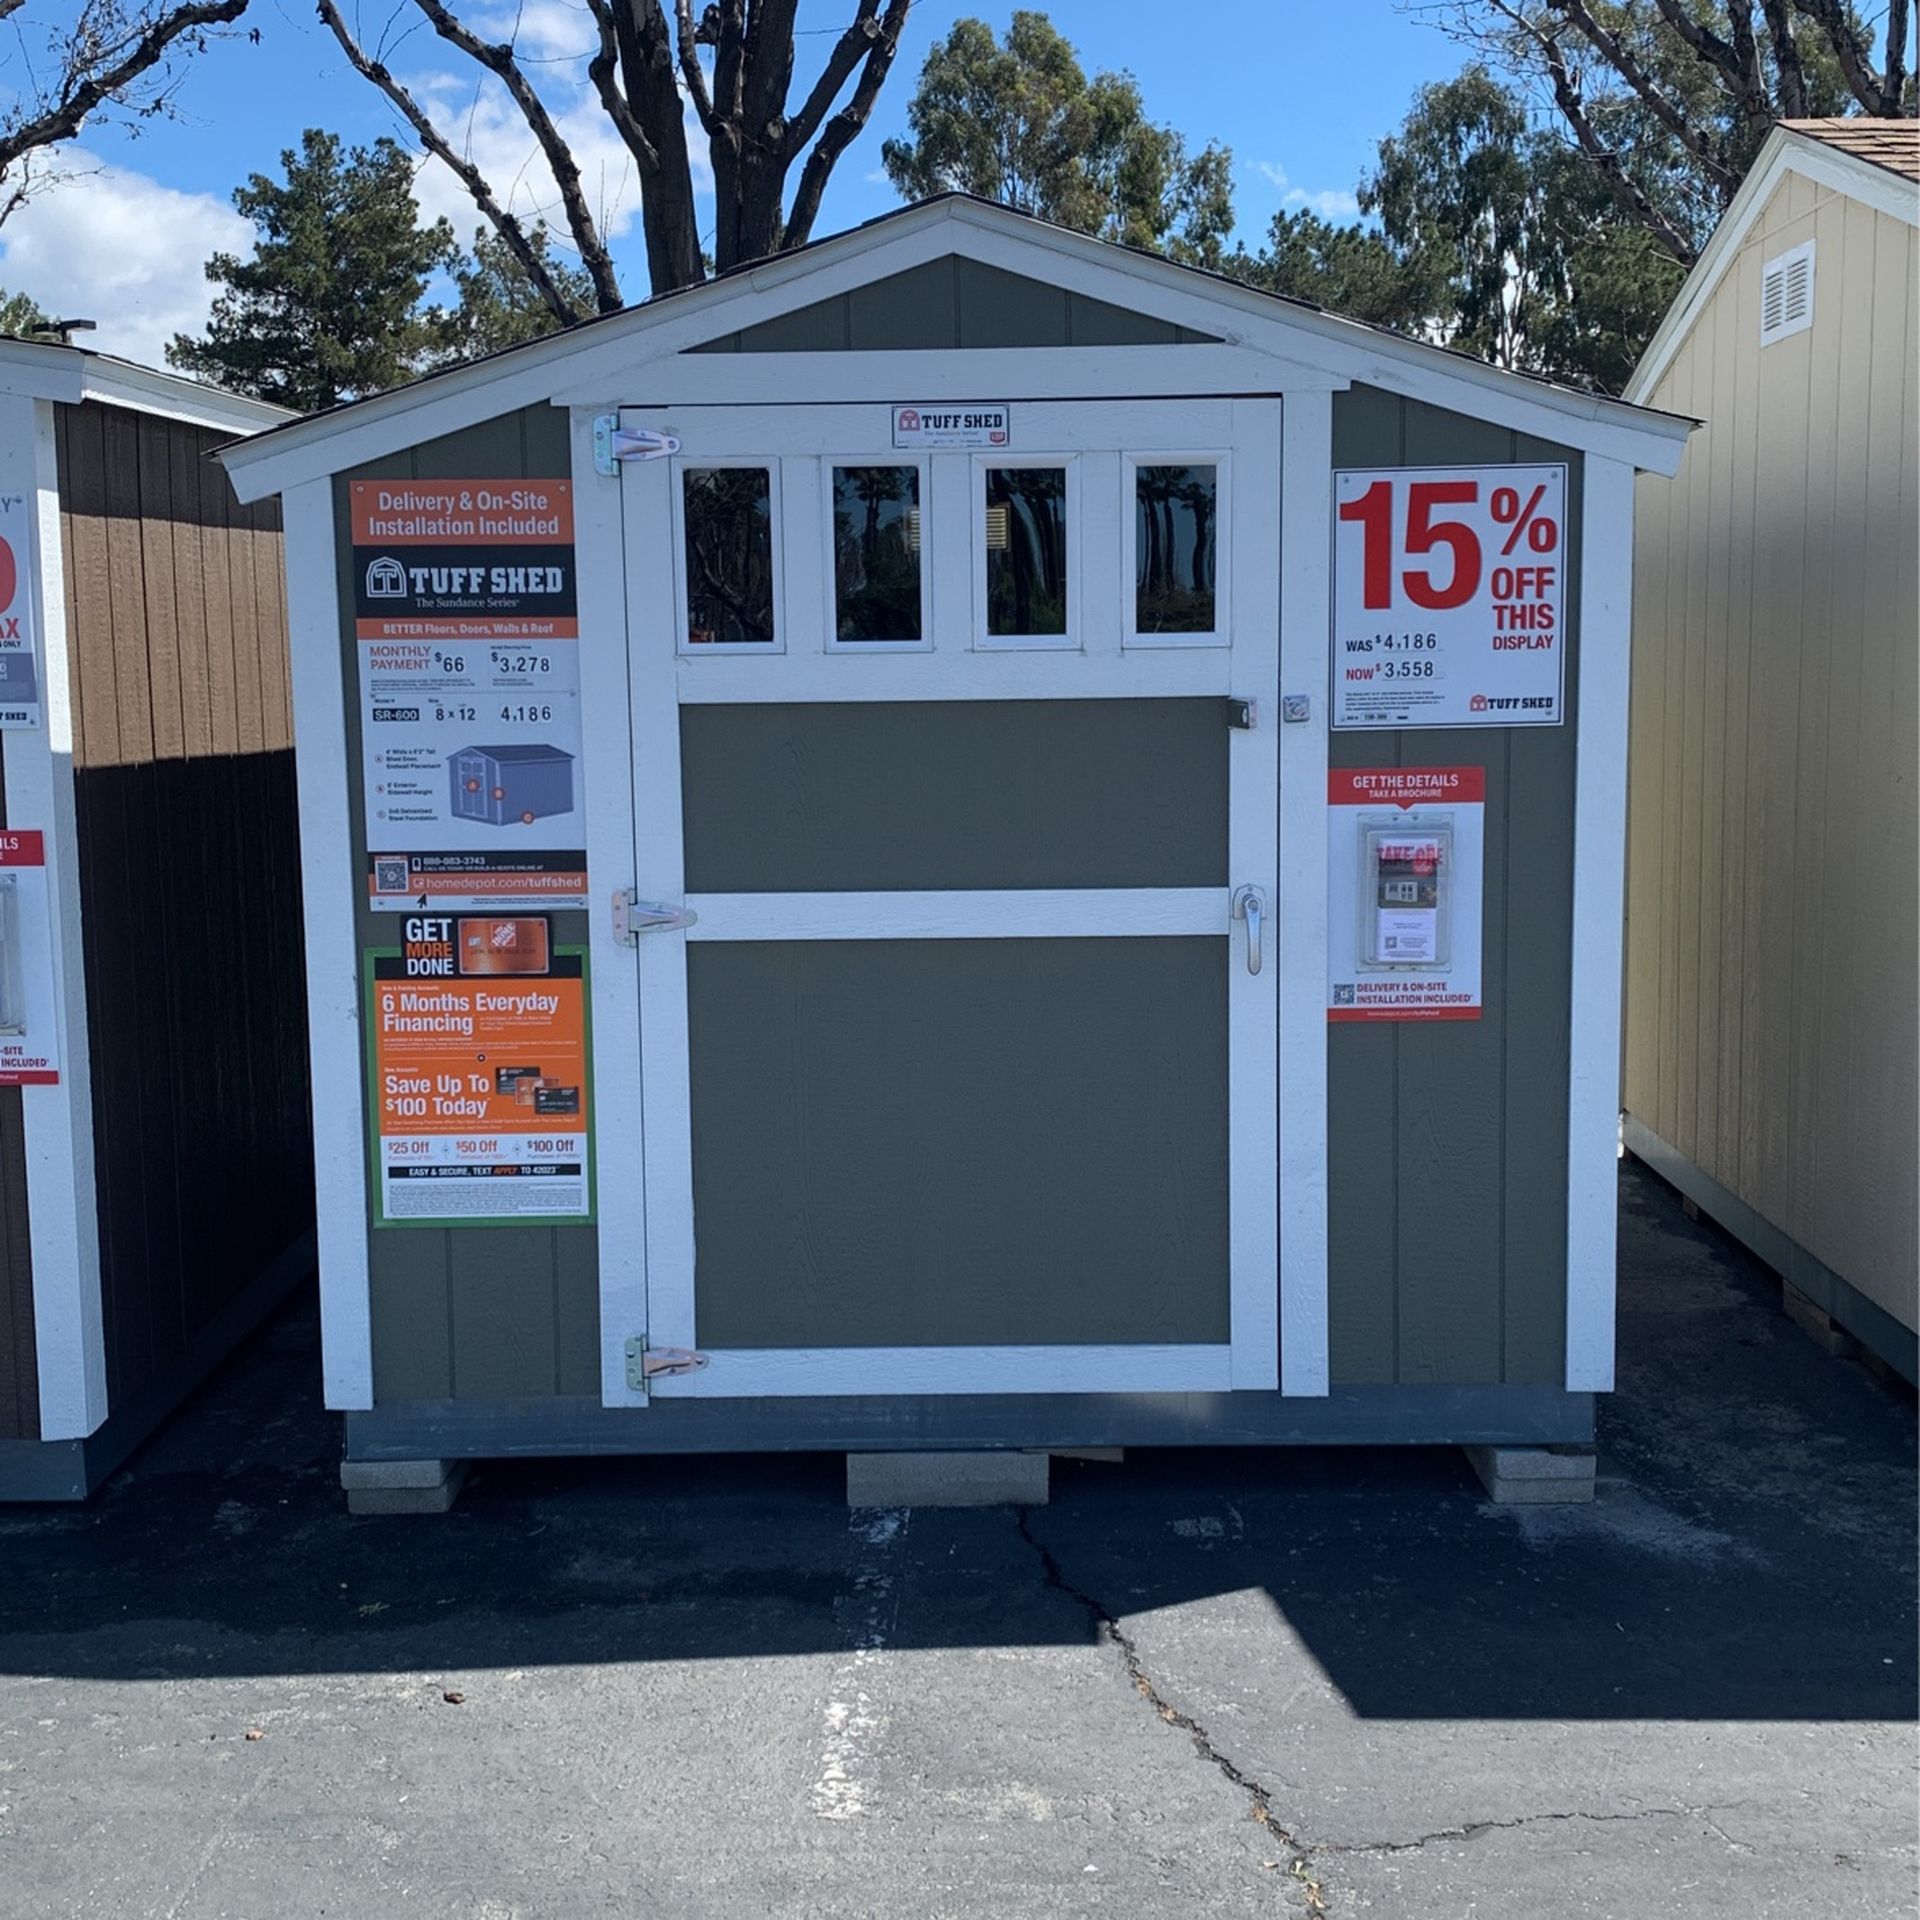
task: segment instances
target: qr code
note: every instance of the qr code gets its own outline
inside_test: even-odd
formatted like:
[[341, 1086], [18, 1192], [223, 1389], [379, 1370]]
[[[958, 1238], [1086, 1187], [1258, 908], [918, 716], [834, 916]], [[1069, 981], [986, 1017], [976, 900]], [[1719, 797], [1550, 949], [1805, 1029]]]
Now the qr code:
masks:
[[1336, 983], [1333, 988], [1333, 1004], [1337, 1007], [1352, 1006], [1356, 1004], [1356, 989], [1353, 983]]
[[403, 858], [375, 858], [375, 892], [381, 894], [395, 894], [409, 891], [407, 860]]

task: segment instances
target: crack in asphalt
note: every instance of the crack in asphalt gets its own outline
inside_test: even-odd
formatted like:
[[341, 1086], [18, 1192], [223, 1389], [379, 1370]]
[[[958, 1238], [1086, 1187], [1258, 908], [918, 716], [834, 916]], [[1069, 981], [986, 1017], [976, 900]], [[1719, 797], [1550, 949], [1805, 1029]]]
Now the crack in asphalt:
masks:
[[1628, 1811], [1554, 1810], [1439, 1829], [1407, 1840], [1351, 1843], [1306, 1841], [1275, 1814], [1271, 1790], [1218, 1748], [1204, 1724], [1166, 1699], [1148, 1671], [1138, 1645], [1104, 1602], [1069, 1580], [1056, 1555], [1032, 1530], [1032, 1508], [1016, 1509], [1017, 1531], [1039, 1559], [1047, 1586], [1074, 1600], [1091, 1617], [1101, 1636], [1119, 1653], [1130, 1681], [1163, 1722], [1187, 1734], [1197, 1755], [1249, 1799], [1251, 1817], [1264, 1826], [1285, 1851], [1285, 1871], [1303, 1890], [1309, 1913], [1317, 1917], [1328, 1913], [1329, 1893], [1313, 1865], [1319, 1860], [1416, 1852], [1442, 1839], [1473, 1841], [1487, 1834], [1555, 1823], [1627, 1823], [1659, 1818], [1700, 1818], [1734, 1849], [1750, 1851], [1719, 1827], [1712, 1816], [1751, 1807], [1752, 1801], [1690, 1805], [1665, 1805]]
[[1528, 1814], [1505, 1820], [1484, 1820], [1441, 1829], [1402, 1841], [1323, 1843], [1305, 1849], [1314, 1856], [1387, 1855], [1420, 1850], [1432, 1842], [1446, 1839], [1475, 1840], [1490, 1832], [1520, 1830], [1537, 1824], [1575, 1822], [1599, 1824], [1622, 1823], [1657, 1818], [1695, 1817], [1705, 1820], [1732, 1847], [1749, 1850], [1716, 1827], [1710, 1815], [1738, 1810], [1749, 1803], [1729, 1803], [1705, 1806], [1665, 1805], [1631, 1811], [1595, 1812], [1579, 1809]]
[[1264, 1826], [1284, 1851], [1284, 1870], [1303, 1890], [1309, 1913], [1317, 1917], [1327, 1912], [1327, 1895], [1319, 1878], [1311, 1871], [1311, 1858], [1319, 1850], [1305, 1845], [1276, 1816], [1270, 1790], [1218, 1748], [1203, 1724], [1165, 1698], [1147, 1670], [1137, 1645], [1104, 1603], [1068, 1579], [1055, 1554], [1032, 1530], [1030, 1507], [1016, 1509], [1018, 1533], [1038, 1557], [1047, 1586], [1071, 1598], [1090, 1616], [1102, 1637], [1119, 1652], [1130, 1681], [1163, 1722], [1187, 1734], [1197, 1755], [1250, 1801], [1250, 1817]]

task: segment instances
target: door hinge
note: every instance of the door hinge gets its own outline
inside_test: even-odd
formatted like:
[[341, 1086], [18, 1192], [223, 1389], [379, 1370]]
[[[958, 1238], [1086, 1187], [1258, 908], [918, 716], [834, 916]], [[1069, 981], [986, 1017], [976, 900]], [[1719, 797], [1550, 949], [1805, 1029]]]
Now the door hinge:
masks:
[[678, 436], [651, 429], [633, 429], [620, 427], [618, 415], [610, 413], [596, 416], [593, 422], [593, 448], [595, 470], [606, 477], [616, 474], [621, 463], [633, 460], [643, 461], [666, 457], [679, 451], [682, 443]]
[[691, 1350], [675, 1348], [650, 1349], [645, 1335], [629, 1338], [625, 1345], [626, 1381], [629, 1391], [648, 1394], [652, 1380], [684, 1375], [705, 1369], [709, 1363], [707, 1355]]
[[613, 936], [619, 944], [635, 946], [641, 933], [654, 930], [685, 929], [697, 923], [697, 913], [685, 906], [673, 907], [662, 903], [638, 900], [631, 889], [618, 889], [612, 895], [611, 918]]

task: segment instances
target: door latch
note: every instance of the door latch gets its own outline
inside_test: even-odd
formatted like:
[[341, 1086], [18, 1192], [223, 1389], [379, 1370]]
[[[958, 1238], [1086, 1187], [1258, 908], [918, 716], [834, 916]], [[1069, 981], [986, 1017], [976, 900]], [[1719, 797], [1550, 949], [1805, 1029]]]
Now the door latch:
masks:
[[637, 945], [639, 935], [647, 930], [684, 929], [696, 923], [698, 914], [685, 906], [675, 907], [662, 903], [638, 900], [631, 889], [615, 890], [612, 899], [612, 931], [616, 942], [629, 946]]
[[1263, 968], [1263, 925], [1268, 900], [1263, 889], [1253, 884], [1245, 884], [1236, 889], [1231, 898], [1232, 919], [1245, 921], [1247, 929], [1247, 971], [1257, 976]]

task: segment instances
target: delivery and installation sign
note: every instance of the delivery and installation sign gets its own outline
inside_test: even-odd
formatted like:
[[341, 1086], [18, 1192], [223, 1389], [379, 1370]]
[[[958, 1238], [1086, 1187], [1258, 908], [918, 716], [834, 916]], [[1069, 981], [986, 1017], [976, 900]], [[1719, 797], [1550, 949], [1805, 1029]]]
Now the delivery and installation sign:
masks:
[[591, 1222], [593, 1211], [585, 954], [577, 948], [555, 949], [547, 916], [423, 915], [401, 921], [404, 946], [367, 956], [367, 1027], [377, 1226]]
[[0, 829], [0, 1085], [54, 1085], [60, 1078], [57, 1007], [44, 836], [40, 830]]
[[1564, 721], [1565, 543], [1567, 468], [1558, 464], [1336, 471], [1331, 724], [1336, 730], [1556, 725]]
[[383, 910], [583, 906], [587, 895], [572, 482], [536, 479], [428, 481], [394, 479], [353, 482], [350, 491], [368, 885], [371, 905]]

